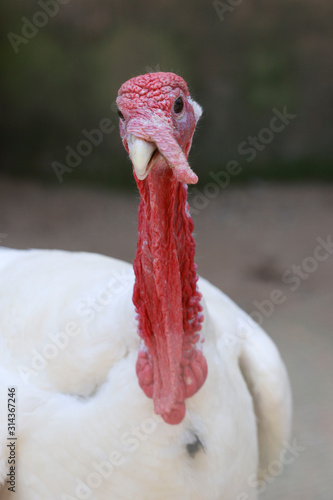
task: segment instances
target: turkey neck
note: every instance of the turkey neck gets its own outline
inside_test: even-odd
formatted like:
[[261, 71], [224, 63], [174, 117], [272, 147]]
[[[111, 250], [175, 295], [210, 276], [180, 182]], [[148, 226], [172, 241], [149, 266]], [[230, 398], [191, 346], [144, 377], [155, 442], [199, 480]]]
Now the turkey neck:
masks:
[[[201, 296], [197, 288], [196, 266], [194, 262], [195, 242], [192, 235], [193, 225], [187, 201], [187, 185], [177, 181], [170, 167], [161, 162], [153, 168], [145, 180], [137, 182], [141, 198], [139, 209], [138, 236], [137, 252], [134, 263], [135, 279], [133, 298], [138, 320], [138, 332], [144, 343], [140, 350], [137, 368], [140, 385], [148, 397], [154, 397], [155, 411], [161, 414], [168, 408], [172, 408], [177, 401], [182, 405], [188, 391], [180, 381], [183, 362], [190, 354], [194, 344], [198, 341], [202, 318], [200, 300]], [[139, 375], [146, 370], [146, 376]]]

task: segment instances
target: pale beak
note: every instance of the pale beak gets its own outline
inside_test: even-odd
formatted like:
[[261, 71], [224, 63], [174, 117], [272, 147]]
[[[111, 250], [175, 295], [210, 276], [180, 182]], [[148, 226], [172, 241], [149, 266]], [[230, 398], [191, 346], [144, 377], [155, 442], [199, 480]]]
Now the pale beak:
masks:
[[[172, 168], [175, 176], [179, 182], [190, 184], [195, 184], [199, 181], [197, 175], [193, 172], [188, 163], [187, 158], [173, 135], [171, 128], [159, 117], [154, 117], [154, 121], [141, 117], [133, 117], [127, 125], [127, 144], [129, 152], [135, 171], [137, 177], [141, 180], [146, 178], [153, 164], [155, 151], [158, 151], [159, 155], [165, 159], [170, 168]], [[139, 139], [140, 136], [146, 139]]]
[[128, 134], [127, 140], [129, 153], [136, 175], [140, 181], [141, 180], [145, 179], [148, 174], [149, 170], [149, 163], [154, 153], [157, 148], [155, 144], [141, 139], [132, 134]]

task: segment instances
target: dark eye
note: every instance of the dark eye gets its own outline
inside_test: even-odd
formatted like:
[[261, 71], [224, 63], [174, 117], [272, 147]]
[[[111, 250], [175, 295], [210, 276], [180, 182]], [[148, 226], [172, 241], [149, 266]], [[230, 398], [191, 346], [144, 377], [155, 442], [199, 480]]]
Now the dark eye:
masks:
[[178, 114], [183, 110], [184, 104], [182, 97], [179, 97], [175, 100], [173, 108], [175, 113]]
[[119, 109], [118, 111], [118, 115], [121, 120], [124, 120], [125, 119], [121, 111]]

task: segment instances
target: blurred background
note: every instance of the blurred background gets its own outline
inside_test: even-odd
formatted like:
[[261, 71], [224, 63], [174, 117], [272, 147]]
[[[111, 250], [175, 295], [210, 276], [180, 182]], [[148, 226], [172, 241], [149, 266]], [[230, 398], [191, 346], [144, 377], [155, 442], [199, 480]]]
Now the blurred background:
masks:
[[[149, 0], [127, 2], [99, 0], [63, 0], [56, 3], [51, 17], [37, 2], [26, 0], [2, 0], [1, 5], [1, 91], [2, 95], [1, 130], [4, 146], [1, 170], [9, 173], [54, 180], [53, 161], [64, 162], [67, 144], [74, 149], [83, 138], [82, 131], [96, 128], [102, 118], [109, 118], [117, 124], [114, 102], [119, 87], [127, 78], [150, 71], [172, 71], [184, 77], [194, 97], [200, 101], [205, 113], [196, 139], [192, 163], [201, 178], [211, 170], [238, 156], [237, 148], [241, 142], [269, 124], [273, 107], [281, 111], [285, 105], [289, 113], [297, 115], [286, 133], [279, 133], [243, 171], [238, 180], [256, 174], [263, 178], [293, 179], [297, 178], [332, 179], [333, 125], [333, 57], [333, 3], [325, 0], [275, 0], [268, 2], [257, 0], [217, 2], [193, 0], [180, 3], [162, 1], [157, 5]], [[117, 133], [110, 133], [70, 175], [70, 182], [87, 178], [112, 185], [129, 183], [128, 170], [124, 168], [124, 155]], [[40, 0], [40, 4], [48, 5], [47, 0]]]
[[[171, 71], [181, 75], [188, 83], [192, 95], [204, 108], [190, 156], [191, 165], [201, 178], [198, 185], [190, 190], [190, 203], [195, 224], [199, 273], [215, 283], [261, 323], [278, 345], [287, 365], [293, 387], [295, 410], [293, 436], [304, 449], [260, 495], [261, 500], [333, 499], [333, 321], [332, 310], [333, 252], [331, 248], [333, 196], [333, 3], [326, 0], [280, 0], [172, 1], [42, 0], [1, 0], [0, 76], [2, 153], [0, 167], [0, 245], [22, 248], [35, 247], [93, 251], [132, 261], [135, 254], [138, 197], [130, 165], [119, 138], [115, 99], [121, 83], [135, 75], [155, 71]], [[283, 293], [283, 304], [273, 304], [274, 289]], [[313, 256], [319, 244], [327, 258], [320, 261]], [[107, 132], [97, 133], [102, 123], [108, 123]]]

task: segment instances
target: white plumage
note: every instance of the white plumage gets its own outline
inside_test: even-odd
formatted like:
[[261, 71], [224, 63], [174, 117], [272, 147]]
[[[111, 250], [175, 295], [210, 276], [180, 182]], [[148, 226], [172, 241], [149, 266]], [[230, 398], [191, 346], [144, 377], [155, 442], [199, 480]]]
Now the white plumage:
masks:
[[[204, 351], [209, 368], [207, 381], [199, 392], [187, 401], [187, 414], [181, 425], [170, 426], [153, 413], [153, 404], [139, 388], [135, 372], [135, 363], [138, 345], [134, 308], [131, 299], [134, 277], [130, 264], [95, 254], [31, 250], [1, 250], [0, 332], [1, 400], [5, 399], [8, 386], [17, 386], [17, 412], [18, 422], [16, 500], [90, 499], [95, 500], [117, 499], [154, 500], [170, 499], [215, 500], [255, 499], [258, 452], [262, 469], [267, 470], [270, 461], [277, 458], [283, 442], [289, 435], [291, 411], [290, 390], [286, 371], [275, 346], [262, 329], [219, 290], [201, 277], [199, 287], [204, 297]], [[8, 500], [15, 496], [7, 490], [6, 478], [8, 463], [6, 408], [1, 404], [0, 478], [2, 482], [1, 499]], [[198, 437], [203, 447], [195, 446]]]

